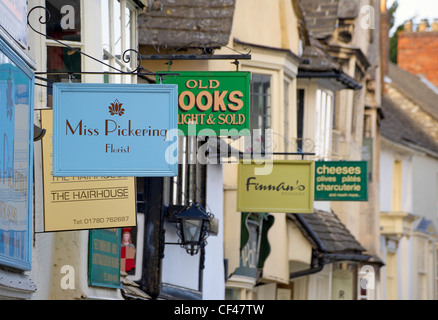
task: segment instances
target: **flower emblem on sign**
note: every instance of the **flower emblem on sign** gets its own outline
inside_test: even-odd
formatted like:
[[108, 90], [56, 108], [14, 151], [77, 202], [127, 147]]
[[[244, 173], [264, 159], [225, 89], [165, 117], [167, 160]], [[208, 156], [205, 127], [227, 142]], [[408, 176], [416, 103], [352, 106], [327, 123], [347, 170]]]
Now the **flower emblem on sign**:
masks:
[[122, 103], [120, 103], [117, 99], [114, 101], [115, 102], [110, 104], [112, 105], [108, 107], [111, 115], [118, 115], [120, 116], [124, 114], [125, 109], [123, 108], [122, 107]]

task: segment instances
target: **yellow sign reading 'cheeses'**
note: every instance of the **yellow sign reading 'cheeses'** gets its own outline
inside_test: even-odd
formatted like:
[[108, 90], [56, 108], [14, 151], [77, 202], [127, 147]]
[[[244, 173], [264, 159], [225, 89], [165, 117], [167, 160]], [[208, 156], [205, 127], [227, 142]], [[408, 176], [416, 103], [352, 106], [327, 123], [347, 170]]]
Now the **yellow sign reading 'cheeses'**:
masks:
[[265, 167], [266, 164], [257, 164], [253, 162], [249, 164], [242, 162], [239, 163], [237, 202], [237, 211], [246, 212], [269, 212], [292, 213], [313, 213], [314, 187], [314, 161], [304, 161], [274, 160], [272, 170], [269, 174], [260, 174], [265, 171], [259, 169]]

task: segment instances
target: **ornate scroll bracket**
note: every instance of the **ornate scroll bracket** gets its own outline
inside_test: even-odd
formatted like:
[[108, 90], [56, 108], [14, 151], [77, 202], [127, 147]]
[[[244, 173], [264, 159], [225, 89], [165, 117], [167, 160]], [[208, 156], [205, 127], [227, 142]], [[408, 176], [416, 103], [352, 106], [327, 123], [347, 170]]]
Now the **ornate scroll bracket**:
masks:
[[[108, 67], [113, 72], [103, 72], [105, 71], [97, 72], [88, 71], [78, 72], [35, 72], [35, 74], [67, 74], [70, 76], [73, 74], [106, 74], [129, 75], [137, 75], [141, 76], [146, 75], [154, 76], [158, 75], [159, 76], [164, 75], [160, 73], [148, 72], [138, 72], [142, 70], [146, 70], [142, 67], [142, 56], [137, 50], [133, 49], [128, 49], [123, 52], [122, 57], [122, 61], [125, 63], [131, 63], [131, 52], [135, 53], [137, 57], [137, 65], [135, 69], [131, 71], [124, 71], [118, 68], [104, 62], [88, 54], [61, 41], [41, 32], [37, 30], [31, 25], [30, 21], [30, 17], [33, 12], [38, 9], [41, 9], [45, 11], [45, 16], [43, 13], [38, 20], [40, 24], [44, 25], [48, 23], [51, 16], [50, 11], [46, 7], [42, 6], [35, 6], [28, 12], [27, 19], [27, 23], [30, 28], [36, 33], [53, 41], [65, 47], [99, 63]], [[180, 75], [175, 73], [174, 75]]]
[[[236, 65], [237, 70], [239, 65], [239, 60], [251, 60], [251, 48], [241, 47], [247, 52], [240, 52], [235, 49], [217, 42], [202, 43], [197, 41], [194, 41], [174, 49], [170, 52], [165, 54], [160, 51], [163, 49], [167, 49], [167, 45], [161, 46], [152, 45], [157, 52], [157, 54], [145, 55], [141, 55], [141, 59], [146, 60], [168, 60], [169, 70], [174, 60], [235, 60], [231, 63]], [[233, 54], [214, 54], [215, 48], [225, 48], [235, 53]], [[185, 54], [179, 53], [190, 49], [197, 51], [197, 53]]]

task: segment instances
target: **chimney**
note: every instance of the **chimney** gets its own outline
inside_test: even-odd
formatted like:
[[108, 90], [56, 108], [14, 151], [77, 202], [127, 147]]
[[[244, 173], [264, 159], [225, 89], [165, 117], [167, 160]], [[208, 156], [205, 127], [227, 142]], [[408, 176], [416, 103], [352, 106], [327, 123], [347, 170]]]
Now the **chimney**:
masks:
[[425, 32], [427, 28], [427, 19], [422, 19], [418, 26], [417, 32]]
[[434, 19], [433, 23], [432, 24], [432, 31], [434, 32], [438, 32], [438, 19]]
[[422, 75], [431, 83], [438, 87], [438, 59], [436, 59], [436, 54], [438, 51], [438, 20], [435, 20], [432, 25], [432, 31], [436, 30], [436, 32], [427, 31], [427, 20], [423, 19], [419, 25], [416, 32], [400, 32], [398, 36], [397, 63], [399, 67], [415, 75]]
[[404, 31], [407, 32], [412, 32], [412, 20], [407, 20], [404, 25]]
[[381, 4], [380, 11], [380, 51], [381, 49], [380, 55], [382, 74], [382, 85], [384, 76], [388, 74], [389, 52], [389, 16], [387, 10], [387, 0], [381, 0], [380, 3]]

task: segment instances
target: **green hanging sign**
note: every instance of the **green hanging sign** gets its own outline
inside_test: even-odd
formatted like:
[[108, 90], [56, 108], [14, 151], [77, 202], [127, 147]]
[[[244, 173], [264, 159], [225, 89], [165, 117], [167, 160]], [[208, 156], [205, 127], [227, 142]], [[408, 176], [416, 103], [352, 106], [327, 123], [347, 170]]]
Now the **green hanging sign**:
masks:
[[250, 106], [250, 82], [251, 76], [250, 72], [188, 72], [178, 71], [179, 75], [166, 75], [163, 79], [157, 78], [157, 83], [170, 84], [178, 84], [178, 127], [181, 135], [214, 136], [238, 136], [249, 135], [249, 128], [250, 118], [249, 114]]
[[314, 200], [329, 201], [367, 201], [368, 199], [367, 161], [315, 161], [315, 187]]
[[117, 228], [111, 229], [98, 229], [90, 230], [89, 241], [89, 271], [88, 269], [89, 284], [95, 286], [113, 288], [120, 288], [120, 262], [121, 240], [121, 229]]

